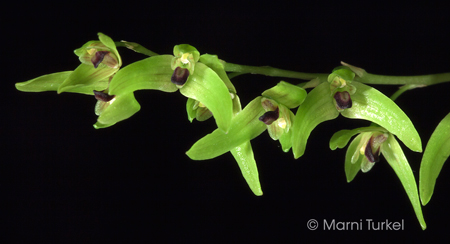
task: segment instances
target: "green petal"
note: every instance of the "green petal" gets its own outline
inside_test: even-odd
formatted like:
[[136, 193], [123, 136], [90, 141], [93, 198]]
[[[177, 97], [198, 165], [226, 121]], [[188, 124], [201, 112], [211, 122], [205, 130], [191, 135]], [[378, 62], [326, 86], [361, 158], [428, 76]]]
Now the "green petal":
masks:
[[279, 139], [280, 144], [281, 144], [283, 152], [288, 152], [289, 150], [292, 146], [292, 130], [288, 130], [290, 131], [284, 133]]
[[439, 124], [431, 136], [425, 149], [421, 164], [420, 171], [419, 185], [422, 204], [425, 205], [429, 202], [434, 191], [436, 180], [445, 162], [448, 158], [450, 154], [450, 112]]
[[381, 146], [381, 152], [395, 172], [399, 178], [412, 204], [417, 217], [423, 230], [427, 229], [426, 228], [426, 224], [422, 213], [417, 186], [415, 179], [410, 166], [400, 146], [395, 137], [391, 135], [387, 139]]
[[115, 73], [118, 69], [111, 68], [107, 66], [99, 66], [98, 68], [94, 68], [92, 65], [80, 64], [70, 75], [58, 88], [58, 93], [76, 91], [87, 91], [88, 89], [92, 92], [94, 90], [105, 90], [108, 86], [108, 78]]
[[256, 163], [250, 141], [247, 141], [242, 144], [232, 149], [231, 152], [235, 159], [238, 164], [244, 178], [252, 191], [255, 195], [260, 196], [263, 194], [260, 183], [259, 178], [258, 171]]
[[199, 62], [201, 62], [206, 65], [218, 74], [219, 76], [225, 84], [230, 92], [232, 92], [236, 94], [236, 90], [234, 86], [231, 82], [227, 74], [224, 69], [224, 65], [219, 60], [217, 55], [216, 55], [205, 54], [200, 56]]
[[185, 53], [190, 53], [193, 55], [194, 61], [195, 62], [197, 62], [199, 60], [200, 56], [200, 54], [198, 50], [194, 47], [188, 44], [178, 44], [180, 45], [175, 45], [173, 51], [175, 57], [179, 57], [183, 55]]
[[341, 130], [335, 133], [330, 140], [330, 148], [331, 150], [335, 150], [337, 148], [344, 148], [352, 137], [357, 134], [363, 132], [375, 131], [386, 132], [386, 130], [381, 127], [377, 126], [371, 126], [367, 127], [364, 127], [358, 128], [351, 130]]
[[233, 103], [229, 92], [223, 81], [220, 78], [214, 71], [202, 63], [197, 63], [194, 73], [190, 75], [184, 86], [179, 91], [185, 96], [196, 100], [205, 105], [212, 113], [216, 121], [217, 127], [226, 132], [229, 129], [233, 112]]
[[339, 114], [332, 101], [329, 90], [329, 83], [324, 82], [309, 92], [305, 100], [297, 111], [292, 130], [292, 147], [295, 158], [299, 158], [304, 154], [308, 138], [311, 132], [316, 126], [325, 121], [336, 118]]
[[121, 94], [130, 93], [137, 90], [147, 89], [158, 90], [166, 92], [173, 92], [179, 89], [170, 81], [173, 71], [170, 66], [170, 62], [173, 56], [169, 55], [157, 55], [159, 56], [154, 56], [135, 62], [121, 69], [113, 78], [110, 83], [109, 90], [109, 94], [119, 95]]
[[118, 58], [119, 64], [119, 68], [122, 65], [122, 61], [115, 44], [113, 40], [108, 36], [102, 33], [98, 33], [99, 39], [104, 45], [111, 49]]
[[[24, 82], [16, 83], [15, 85], [17, 90], [19, 90], [25, 92], [34, 92], [53, 91], [57, 91], [58, 87], [66, 80], [73, 71], [64, 71], [66, 72], [61, 72], [44, 75]], [[93, 95], [92, 89], [90, 92]]]
[[302, 88], [283, 81], [281, 81], [275, 86], [263, 92], [262, 95], [266, 97], [274, 100], [281, 104], [282, 104], [289, 108], [295, 108], [299, 106], [305, 99], [308, 93]]
[[127, 119], [140, 110], [140, 106], [135, 98], [133, 93], [123, 94], [124, 95], [117, 96], [109, 102], [111, 103], [99, 116], [96, 124], [94, 124], [94, 128], [98, 129], [101, 128], [105, 128], [113, 125], [120, 121]]
[[355, 75], [355, 73], [345, 66], [338, 66], [340, 67], [336, 67], [329, 76], [328, 78], [328, 82], [331, 82], [336, 77], [340, 77], [345, 80], [350, 82], [354, 79]]
[[194, 99], [188, 98], [187, 102], [186, 103], [186, 109], [188, 117], [188, 120], [192, 123], [193, 121], [196, 117], [196, 110], [194, 108], [196, 101]]
[[359, 154], [359, 150], [358, 146], [361, 140], [362, 136], [358, 135], [350, 144], [347, 150], [345, 158], [345, 171], [347, 182], [351, 182], [360, 170], [361, 168], [361, 161], [365, 157], [361, 155], [360, 154], [358, 158], [354, 157], [355, 153]]
[[371, 87], [358, 82], [351, 83], [357, 88], [356, 93], [350, 97], [353, 103], [352, 107], [341, 112], [344, 117], [358, 119], [363, 119], [371, 121], [379, 125], [395, 135], [410, 149], [417, 152], [422, 152], [422, 146], [420, 137], [413, 124], [407, 115], [389, 98], [377, 90]]
[[219, 129], [214, 130], [212, 133], [205, 136], [195, 143], [186, 153], [192, 160], [204, 160], [214, 158], [223, 154], [246, 142], [251, 140], [259, 135], [267, 129], [266, 125], [257, 118], [261, 117], [265, 112], [261, 105], [261, 97], [258, 97], [253, 100], [239, 113], [232, 119], [228, 134]]
[[[89, 41], [86, 43], [81, 47], [74, 50], [75, 56], [76, 54], [79, 58], [80, 57], [84, 55], [86, 55], [86, 50], [88, 47], [92, 47], [90, 46], [95, 43], [97, 47], [99, 45], [100, 45], [99, 41], [97, 41], [91, 40], [93, 41]], [[82, 61], [81, 58], [80, 61]]]

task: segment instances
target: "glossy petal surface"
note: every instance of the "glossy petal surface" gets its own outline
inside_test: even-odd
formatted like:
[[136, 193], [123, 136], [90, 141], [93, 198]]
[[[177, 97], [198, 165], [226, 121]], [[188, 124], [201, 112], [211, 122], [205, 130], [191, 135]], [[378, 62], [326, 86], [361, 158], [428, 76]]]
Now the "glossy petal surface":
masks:
[[241, 171], [244, 178], [252, 191], [255, 195], [260, 196], [263, 194], [260, 183], [258, 171], [256, 163], [250, 141], [247, 141], [242, 144], [234, 148], [230, 151], [234, 157]]
[[356, 87], [357, 91], [352, 96], [353, 106], [341, 112], [344, 117], [356, 119], [364, 119], [376, 123], [398, 137], [404, 144], [412, 150], [418, 152], [422, 152], [422, 146], [420, 137], [414, 126], [408, 116], [389, 98], [377, 90], [371, 87], [358, 82], [351, 83]]
[[275, 86], [267, 90], [262, 93], [263, 96], [274, 100], [283, 105], [289, 108], [295, 108], [299, 106], [305, 99], [307, 95], [307, 93], [304, 89], [286, 82], [282, 81]]
[[[53, 91], [57, 91], [58, 87], [66, 80], [73, 71], [66, 71], [64, 72], [59, 72], [41, 76], [24, 82], [16, 83], [16, 89], [26, 92], [34, 92]], [[92, 93], [92, 89], [90, 92]]]
[[421, 208], [417, 186], [413, 173], [409, 164], [399, 144], [394, 136], [389, 136], [385, 142], [381, 146], [381, 152], [400, 180], [412, 204], [418, 220], [421, 225], [422, 229], [426, 229], [426, 225]]
[[203, 63], [197, 63], [196, 65], [195, 72], [189, 76], [188, 80], [184, 86], [179, 90], [183, 95], [189, 98], [195, 99], [205, 105], [212, 113], [216, 121], [217, 127], [226, 132], [230, 126], [233, 113], [233, 105], [231, 97], [227, 87], [217, 74]]
[[214, 158], [223, 154], [246, 142], [251, 140], [259, 135], [266, 130], [267, 126], [257, 119], [265, 112], [261, 105], [261, 97], [258, 97], [253, 100], [239, 113], [232, 120], [228, 133], [226, 133], [219, 129], [214, 130], [212, 133], [205, 136], [195, 143], [186, 153], [191, 159], [198, 160], [204, 160]]
[[103, 110], [98, 118], [97, 123], [93, 126], [97, 129], [101, 128], [105, 128], [113, 125], [120, 121], [127, 119], [140, 110], [140, 106], [135, 98], [133, 93], [127, 93], [129, 94], [124, 94], [117, 96], [109, 102], [108, 106]]
[[425, 149], [420, 168], [420, 178], [419, 183], [421, 200], [423, 205], [425, 205], [429, 202], [434, 191], [436, 180], [445, 162], [449, 158], [450, 152], [450, 112], [439, 124], [431, 136]]
[[301, 157], [304, 153], [306, 148], [306, 144], [310, 134], [313, 129], [322, 122], [336, 118], [339, 114], [332, 101], [332, 97], [330, 96], [329, 83], [324, 82], [309, 92], [305, 100], [297, 111], [292, 129], [292, 148], [295, 158]]
[[173, 56], [169, 55], [158, 55], [135, 62], [123, 68], [115, 75], [111, 81], [109, 89], [109, 94], [118, 95], [128, 93], [138, 90], [148, 89], [164, 91], [165, 92], [173, 92], [179, 89], [170, 81], [173, 71], [170, 66], [170, 62]]

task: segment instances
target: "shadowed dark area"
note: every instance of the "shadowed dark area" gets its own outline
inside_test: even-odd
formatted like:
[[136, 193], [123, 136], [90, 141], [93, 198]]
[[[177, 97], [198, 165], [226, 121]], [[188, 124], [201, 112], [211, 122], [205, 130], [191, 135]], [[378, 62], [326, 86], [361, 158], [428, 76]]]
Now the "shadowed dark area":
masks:
[[[410, 202], [398, 178], [382, 156], [369, 173], [359, 173], [351, 183], [347, 183], [344, 170], [345, 149], [333, 151], [329, 150], [329, 139], [338, 130], [368, 126], [371, 122], [339, 118], [321, 124], [312, 131], [304, 155], [295, 161], [291, 151], [284, 153], [279, 143], [272, 140], [266, 132], [251, 141], [264, 195], [259, 197], [252, 194], [231, 154], [227, 153], [215, 159], [203, 161], [191, 161], [185, 153], [194, 143], [217, 127], [213, 119], [189, 122], [186, 113], [186, 98], [178, 92], [168, 93], [152, 90], [135, 91], [135, 96], [142, 109], [130, 118], [105, 129], [93, 129], [97, 117], [94, 112], [96, 97], [78, 94], [49, 92], [31, 93], [16, 91], [14, 84], [46, 74], [76, 69], [80, 62], [73, 51], [89, 41], [97, 39], [97, 33], [102, 32], [116, 41], [125, 40], [138, 43], [159, 54], [172, 54], [174, 45], [187, 43], [196, 47], [201, 54], [217, 54], [220, 59], [233, 63], [260, 66], [267, 65], [283, 69], [315, 73], [329, 73], [343, 61], [364, 69], [369, 73], [391, 75], [417, 75], [449, 72], [450, 37], [448, 8], [434, 3], [410, 3], [404, 6], [366, 3], [364, 7], [344, 4], [297, 3], [293, 6], [267, 2], [249, 6], [226, 4], [217, 8], [180, 5], [173, 3], [135, 2], [115, 5], [96, 3], [70, 5], [62, 2], [51, 5], [36, 2], [24, 5], [12, 2], [10, 9], [21, 9], [20, 13], [9, 11], [0, 17], [3, 32], [2, 65], [2, 110], [0, 180], [2, 201], [6, 206], [0, 208], [4, 243], [301, 243], [340, 242], [359, 243], [369, 240], [418, 240], [434, 244], [434, 238], [446, 238], [450, 184], [450, 168], [444, 165], [431, 200], [422, 210], [429, 229], [422, 231]], [[435, 127], [450, 111], [448, 94], [450, 83], [409, 90], [395, 101], [411, 119], [420, 135], [424, 148]], [[304, 81], [245, 74], [231, 79], [243, 106], [281, 80], [296, 84]], [[324, 222], [362, 222], [362, 230], [324, 230]], [[386, 221], [404, 223], [403, 230], [368, 230], [368, 218], [377, 224]], [[421, 154], [409, 151], [400, 141], [418, 183]], [[118, 47], [124, 66], [146, 57], [123, 47]], [[397, 90], [397, 86], [374, 86], [389, 97]], [[307, 222], [316, 219], [320, 228], [314, 231], [307, 229]], [[97, 14], [101, 8], [104, 17], [92, 17]]]

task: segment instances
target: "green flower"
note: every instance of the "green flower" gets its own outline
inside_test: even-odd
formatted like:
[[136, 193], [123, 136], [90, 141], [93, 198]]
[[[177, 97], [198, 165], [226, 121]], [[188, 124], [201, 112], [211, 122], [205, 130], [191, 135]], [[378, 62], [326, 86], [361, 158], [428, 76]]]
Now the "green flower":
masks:
[[[188, 98], [188, 104], [192, 103], [193, 107], [187, 108], [189, 116], [193, 116], [193, 112], [189, 110], [200, 107], [205, 107], [212, 113], [218, 127], [224, 131], [228, 131], [233, 113], [233, 102], [228, 88], [223, 79], [211, 68], [207, 65], [198, 61], [195, 49], [191, 46], [183, 44], [179, 45], [174, 48], [176, 56], [168, 55], [161, 55], [153, 56], [131, 64], [125, 67], [118, 72], [111, 81], [108, 93], [110, 95], [120, 95], [144, 89], [154, 89], [169, 92], [174, 92], [179, 90], [181, 94]], [[188, 71], [185, 73], [174, 70], [179, 67]], [[187, 49], [192, 54], [184, 55], [188, 52], [179, 51]], [[186, 56], [187, 64], [184, 63], [184, 56]], [[175, 75], [178, 82], [173, 82]], [[182, 82], [178, 83], [181, 79]]]
[[333, 103], [334, 103], [338, 111], [342, 111], [345, 109], [352, 107], [352, 103], [351, 96], [356, 92], [356, 88], [351, 84], [355, 76], [355, 73], [345, 66], [341, 66], [334, 69], [332, 73], [328, 77], [328, 81], [330, 84], [331, 95], [334, 99]]
[[174, 56], [171, 62], [171, 67], [174, 71], [171, 80], [173, 83], [180, 87], [182, 87], [187, 80], [190, 74], [193, 74], [195, 69], [195, 65], [198, 61], [200, 57], [200, 54], [195, 47], [187, 44], [175, 45], [173, 52]]
[[305, 100], [297, 111], [292, 128], [292, 146], [295, 159], [301, 157], [305, 152], [307, 140], [312, 130], [321, 123], [325, 121], [334, 119], [340, 114], [347, 118], [368, 120], [385, 128], [391, 133], [397, 136], [408, 147], [412, 150], [418, 152], [422, 152], [422, 147], [420, 137], [410, 119], [391, 99], [375, 89], [360, 82], [351, 81], [353, 76], [348, 69], [340, 69], [329, 76], [331, 83], [325, 82], [318, 85], [312, 90], [308, 94]]
[[421, 163], [420, 170], [419, 186], [420, 190], [421, 201], [424, 206], [429, 202], [433, 194], [436, 181], [439, 175], [444, 164], [448, 159], [450, 155], [450, 113], [443, 119], [442, 119], [431, 136], [429, 140], [425, 149]]
[[96, 100], [98, 100], [95, 106], [95, 112], [98, 117], [97, 121], [93, 127], [97, 129], [109, 127], [115, 124], [120, 121], [127, 119], [140, 110], [140, 106], [135, 98], [133, 93], [127, 93], [116, 96], [114, 95], [108, 95], [107, 93], [96, 91], [94, 91]]
[[30, 92], [55, 91], [59, 93], [65, 92], [69, 92], [93, 95], [93, 90], [102, 91], [108, 88], [108, 84], [112, 77], [119, 69], [122, 63], [120, 56], [112, 39], [102, 33], [98, 33], [99, 40], [88, 42], [80, 48], [75, 50], [75, 54], [79, 56], [81, 63], [74, 71], [67, 71], [44, 75], [28, 81], [16, 83], [16, 88], [21, 91]]
[[380, 161], [379, 156], [381, 153], [397, 175], [401, 182], [412, 204], [417, 217], [423, 229], [426, 229], [426, 224], [424, 220], [419, 199], [418, 191], [416, 182], [410, 166], [404, 154], [402, 149], [392, 133], [386, 129], [378, 126], [371, 126], [369, 127], [364, 127], [351, 130], [342, 130], [334, 134], [330, 141], [330, 147], [333, 151], [337, 148], [342, 148], [346, 146], [352, 136], [358, 134], [350, 144], [347, 150], [345, 161], [345, 170], [347, 182], [351, 182], [359, 171], [368, 172], [374, 166], [375, 162]]
[[306, 91], [302, 88], [282, 81], [275, 86], [267, 90], [262, 93], [263, 97], [261, 100], [261, 104], [266, 113], [259, 118], [259, 120], [266, 124], [270, 137], [274, 140], [279, 140], [282, 146], [282, 150], [286, 152], [292, 147], [291, 133], [291, 129], [294, 119], [294, 115], [290, 109], [298, 107], [303, 102], [306, 97]]
[[25, 82], [17, 83], [16, 86], [17, 90], [32, 92], [50, 91], [79, 93], [93, 95], [98, 100], [95, 106], [95, 112], [99, 117], [97, 123], [93, 126], [96, 128], [105, 128], [129, 117], [138, 111], [141, 108], [132, 93], [125, 93], [118, 95], [108, 94], [110, 83], [118, 72], [122, 64], [121, 58], [112, 39], [102, 33], [98, 33], [99, 41], [90, 41], [74, 51], [81, 63], [74, 71], [70, 71], [60, 72], [42, 76]]
[[258, 97], [253, 100], [241, 111], [235, 113], [233, 118], [232, 118], [230, 127], [227, 133], [218, 128], [211, 133], [198, 140], [186, 153], [192, 160], [205, 160], [214, 158], [226, 153], [231, 152], [239, 166], [243, 176], [246, 180], [250, 188], [256, 196], [262, 195], [261, 185], [260, 185], [257, 167], [251, 146], [250, 141], [258, 136], [266, 130], [266, 125], [257, 119], [265, 113], [261, 105], [261, 97]]

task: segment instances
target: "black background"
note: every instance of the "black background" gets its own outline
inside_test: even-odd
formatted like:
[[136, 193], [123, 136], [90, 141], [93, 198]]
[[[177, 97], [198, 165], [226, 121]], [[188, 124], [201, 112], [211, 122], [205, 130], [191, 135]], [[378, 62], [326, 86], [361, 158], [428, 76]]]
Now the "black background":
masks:
[[[1, 202], [6, 203], [1, 209], [1, 237], [7, 239], [6, 243], [136, 243], [190, 243], [286, 243], [315, 242], [319, 240], [358, 242], [379, 238], [385, 240], [395, 238], [431, 241], [435, 237], [445, 241], [448, 217], [449, 168], [444, 166], [431, 201], [423, 210], [429, 229], [422, 231], [400, 181], [384, 159], [367, 174], [359, 173], [353, 182], [346, 183], [344, 168], [345, 150], [331, 151], [328, 146], [329, 138], [338, 130], [367, 126], [367, 122], [341, 118], [321, 124], [312, 132], [304, 157], [294, 160], [291, 152], [283, 154], [278, 142], [272, 141], [266, 132], [252, 141], [264, 195], [256, 198], [249, 189], [230, 153], [209, 161], [192, 161], [184, 154], [194, 142], [215, 128], [214, 121], [188, 123], [185, 112], [185, 98], [178, 93], [171, 94], [154, 91], [138, 91], [134, 94], [143, 108], [132, 117], [110, 128], [95, 130], [94, 97], [79, 94], [27, 93], [16, 91], [13, 84], [49, 73], [75, 69], [79, 62], [73, 51], [102, 32], [114, 39], [137, 42], [158, 53], [171, 54], [174, 45], [184, 43], [192, 44], [202, 53], [218, 54], [220, 58], [233, 63], [270, 66], [306, 72], [328, 73], [342, 61], [364, 68], [370, 73], [392, 75], [415, 75], [449, 72], [449, 18], [445, 7], [433, 3], [401, 5], [326, 3], [285, 5], [269, 2], [249, 4], [225, 2], [195, 6], [190, 2], [160, 4], [130, 1], [63, 4], [15, 3], [1, 16], [2, 40], [2, 97], [1, 112], [3, 125], [0, 129], [2, 146], [0, 169]], [[409, 115], [421, 136], [424, 148], [434, 128], [449, 111], [449, 83], [406, 92], [396, 102]], [[308, 230], [306, 224], [309, 219], [345, 221], [375, 220], [404, 221], [404, 231], [342, 231]], [[245, 75], [233, 79], [243, 106], [281, 78]], [[417, 180], [421, 155], [404, 148]], [[124, 66], [145, 57], [120, 48]], [[375, 86], [387, 95], [391, 95], [397, 87]]]

